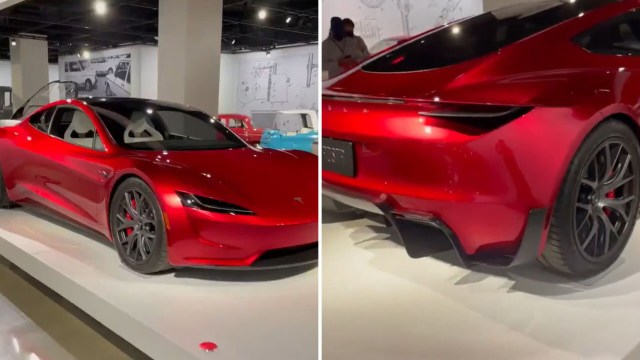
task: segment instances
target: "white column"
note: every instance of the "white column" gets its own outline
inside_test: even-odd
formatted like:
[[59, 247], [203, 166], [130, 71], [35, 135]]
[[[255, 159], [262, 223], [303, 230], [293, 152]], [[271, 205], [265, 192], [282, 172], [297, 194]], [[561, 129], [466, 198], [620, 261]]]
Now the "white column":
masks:
[[49, 82], [48, 63], [48, 49], [46, 40], [19, 38], [15, 38], [16, 45], [10, 46], [11, 69], [13, 98], [14, 106], [16, 108], [20, 106], [37, 91]]
[[218, 114], [222, 25], [223, 0], [159, 0], [158, 99], [170, 101], [194, 106], [212, 115]]

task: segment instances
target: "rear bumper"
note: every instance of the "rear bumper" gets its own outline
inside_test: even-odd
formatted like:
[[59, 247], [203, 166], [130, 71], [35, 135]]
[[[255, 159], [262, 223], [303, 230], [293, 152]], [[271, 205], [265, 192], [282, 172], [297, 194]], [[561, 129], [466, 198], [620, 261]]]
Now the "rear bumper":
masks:
[[516, 248], [512, 250], [496, 251], [484, 253], [469, 254], [457, 233], [445, 223], [442, 219], [431, 213], [402, 210], [394, 206], [394, 202], [390, 196], [382, 196], [378, 198], [379, 202], [374, 202], [371, 197], [367, 198], [360, 194], [329, 185], [325, 183], [323, 187], [323, 195], [345, 205], [368, 212], [383, 215], [394, 228], [406, 249], [408, 255], [412, 258], [419, 258], [431, 256], [429, 241], [445, 240], [451, 243], [462, 264], [467, 267], [477, 264], [482, 264], [500, 267], [511, 267], [531, 263], [537, 259], [544, 243], [545, 227], [547, 215], [547, 210], [543, 208], [532, 210], [527, 214], [523, 232]]

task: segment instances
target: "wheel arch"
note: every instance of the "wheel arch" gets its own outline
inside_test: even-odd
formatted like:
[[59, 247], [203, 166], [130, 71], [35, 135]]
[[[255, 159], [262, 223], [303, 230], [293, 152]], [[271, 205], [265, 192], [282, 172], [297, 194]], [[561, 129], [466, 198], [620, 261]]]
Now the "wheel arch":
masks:
[[634, 118], [634, 117], [622, 109], [616, 109], [622, 111], [607, 112], [601, 112], [605, 115], [591, 124], [593, 124], [580, 139], [576, 147], [572, 151], [570, 157], [564, 167], [564, 170], [562, 174], [561, 181], [556, 188], [552, 197], [552, 201], [544, 223], [544, 235], [537, 253], [541, 254], [546, 245], [549, 227], [556, 203], [560, 193], [560, 189], [569, 169], [572, 160], [576, 155], [580, 147], [587, 137], [601, 125], [610, 121], [617, 121], [622, 123], [628, 127], [633, 133], [640, 144], [640, 124]]

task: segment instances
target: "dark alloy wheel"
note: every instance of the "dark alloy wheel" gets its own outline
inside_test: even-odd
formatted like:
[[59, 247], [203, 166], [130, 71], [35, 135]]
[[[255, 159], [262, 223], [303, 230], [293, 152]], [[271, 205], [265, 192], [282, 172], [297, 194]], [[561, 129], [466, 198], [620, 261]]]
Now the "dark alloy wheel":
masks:
[[574, 212], [574, 238], [581, 254], [588, 260], [594, 262], [602, 261], [611, 250], [615, 252], [618, 247], [625, 245], [620, 239], [630, 226], [631, 213], [637, 210], [632, 208], [638, 187], [637, 164], [632, 163], [633, 157], [623, 143], [616, 140], [606, 142], [596, 151], [583, 170], [580, 185], [576, 194], [576, 206]]
[[619, 258], [630, 238], [637, 220], [640, 191], [640, 146], [631, 128], [618, 120], [611, 120], [598, 125], [586, 138], [574, 157], [565, 178], [552, 213], [551, 224], [546, 246], [541, 257], [543, 263], [560, 272], [573, 275], [588, 276], [602, 272], [608, 268]]
[[160, 207], [151, 189], [142, 181], [136, 178], [131, 178], [122, 183], [114, 195], [110, 208], [110, 221], [112, 237], [121, 259], [127, 266], [141, 273], [152, 273], [168, 269], [166, 239], [164, 221]]

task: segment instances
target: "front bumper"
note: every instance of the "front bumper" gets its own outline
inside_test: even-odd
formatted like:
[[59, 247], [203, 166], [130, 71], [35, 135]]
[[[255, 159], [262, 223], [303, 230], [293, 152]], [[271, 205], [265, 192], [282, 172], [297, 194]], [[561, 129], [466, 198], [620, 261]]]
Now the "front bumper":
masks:
[[308, 264], [318, 261], [318, 228], [317, 221], [299, 221], [291, 224], [281, 220], [261, 218], [257, 216], [228, 215], [187, 208], [182, 208], [170, 214], [168, 229], [169, 261], [172, 266], [179, 267], [228, 267], [236, 269], [255, 269], [278, 268]]
[[458, 236], [447, 224], [433, 214], [401, 211], [394, 209], [391, 201], [384, 200], [376, 203], [352, 193], [324, 184], [323, 194], [335, 201], [354, 208], [368, 212], [383, 215], [395, 230], [410, 257], [417, 258], [432, 256], [429, 241], [445, 240], [451, 243], [463, 266], [469, 267], [475, 264], [481, 264], [500, 267], [511, 267], [526, 264], [535, 261], [542, 246], [547, 213], [546, 209], [536, 209], [529, 212], [523, 234], [517, 250], [512, 253], [485, 254], [469, 255], [465, 250]]

